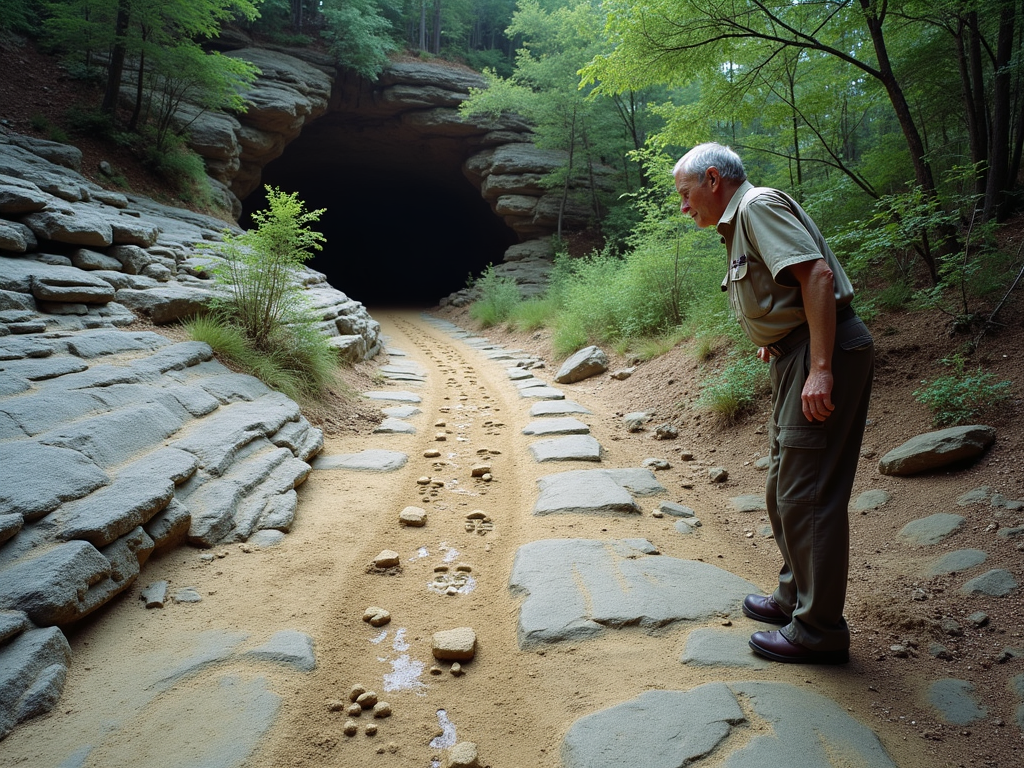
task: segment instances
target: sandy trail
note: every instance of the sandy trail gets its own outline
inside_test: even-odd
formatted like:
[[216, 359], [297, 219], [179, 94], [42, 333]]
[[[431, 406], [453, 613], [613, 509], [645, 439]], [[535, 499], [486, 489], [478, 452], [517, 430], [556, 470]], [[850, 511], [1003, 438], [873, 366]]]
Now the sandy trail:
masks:
[[[520, 598], [509, 593], [508, 580], [518, 546], [543, 538], [648, 538], [665, 556], [708, 561], [759, 584], [771, 585], [778, 562], [771, 543], [746, 541], [710, 525], [695, 536], [680, 536], [669, 521], [650, 516], [659, 499], [641, 499], [645, 515], [627, 517], [532, 516], [538, 477], [565, 470], [595, 468], [588, 462], [535, 463], [522, 432], [532, 400], [522, 398], [505, 373], [508, 361], [493, 361], [408, 312], [378, 313], [391, 347], [426, 369], [426, 384], [393, 383], [386, 388], [413, 390], [422, 397], [414, 435], [352, 435], [327, 440], [325, 456], [376, 448], [405, 452], [410, 461], [397, 472], [314, 471], [302, 487], [295, 526], [280, 545], [263, 549], [242, 545], [217, 547], [213, 562], [202, 562], [199, 551], [185, 547], [148, 564], [140, 580], [122, 598], [70, 632], [74, 662], [58, 709], [20, 727], [0, 745], [0, 765], [75, 768], [230, 766], [428, 767], [443, 759], [438, 737], [478, 743], [482, 765], [556, 768], [562, 739], [574, 720], [652, 689], [687, 689], [712, 680], [762, 679], [788, 682], [831, 697], [876, 731], [901, 768], [925, 768], [931, 761], [870, 717], [870, 694], [858, 660], [843, 668], [773, 667], [765, 671], [693, 667], [679, 663], [689, 627], [669, 627], [652, 634], [628, 627], [585, 642], [521, 652], [515, 638]], [[601, 467], [637, 467], [644, 457], [667, 454], [667, 445], [620, 440], [621, 426], [613, 414], [580, 415], [604, 449]], [[317, 666], [311, 672], [255, 661], [245, 653], [280, 631], [306, 632], [314, 641]], [[473, 627], [478, 637], [477, 655], [458, 678], [441, 662], [441, 675], [430, 674], [432, 633], [461, 626]], [[373, 736], [366, 735], [367, 715], [360, 716], [357, 736], [343, 736], [344, 712], [332, 710], [357, 682], [375, 691], [394, 708]], [[161, 578], [170, 582], [171, 592], [192, 585], [204, 599], [147, 611], [138, 599], [140, 588]], [[465, 594], [444, 595], [430, 588], [439, 567], [467, 565], [475, 586]], [[677, 499], [709, 517], [724, 501], [697, 490]], [[399, 572], [371, 572], [367, 566], [384, 548], [401, 553]], [[730, 735], [729, 749], [766, 730], [766, 724], [754, 716]], [[397, 514], [409, 504], [428, 510], [425, 528], [400, 527]], [[495, 525], [485, 536], [465, 530], [466, 514], [482, 509]], [[391, 611], [392, 623], [377, 629], [361, 620], [371, 604]], [[484, 460], [492, 466], [493, 483], [471, 478], [471, 466]], [[422, 475], [445, 481], [442, 489], [417, 484]], [[587, 386], [566, 393], [586, 407]], [[747, 623], [739, 614], [716, 621], [714, 626]], [[439, 459], [423, 457], [431, 448], [441, 451]]]

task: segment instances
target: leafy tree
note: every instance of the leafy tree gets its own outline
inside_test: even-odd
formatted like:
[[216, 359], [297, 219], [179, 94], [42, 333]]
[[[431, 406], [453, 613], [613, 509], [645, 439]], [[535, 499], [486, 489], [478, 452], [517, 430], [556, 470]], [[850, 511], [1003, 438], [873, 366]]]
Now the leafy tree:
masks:
[[372, 79], [379, 75], [391, 54], [399, 47], [393, 36], [393, 25], [385, 14], [397, 15], [397, 8], [388, 0], [325, 0], [320, 10], [325, 21], [325, 27], [322, 33], [339, 65], [351, 69], [368, 78]]
[[34, 28], [33, 19], [34, 13], [29, 0], [0, 0], [0, 32], [31, 32]]

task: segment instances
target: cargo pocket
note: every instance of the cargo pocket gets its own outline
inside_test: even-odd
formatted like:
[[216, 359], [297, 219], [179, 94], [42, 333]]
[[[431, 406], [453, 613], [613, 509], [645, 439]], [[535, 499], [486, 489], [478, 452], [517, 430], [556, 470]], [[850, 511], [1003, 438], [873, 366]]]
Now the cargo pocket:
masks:
[[778, 498], [785, 501], [804, 503], [813, 503], [818, 500], [820, 467], [823, 454], [827, 444], [827, 438], [824, 426], [778, 426], [779, 458], [778, 483]]

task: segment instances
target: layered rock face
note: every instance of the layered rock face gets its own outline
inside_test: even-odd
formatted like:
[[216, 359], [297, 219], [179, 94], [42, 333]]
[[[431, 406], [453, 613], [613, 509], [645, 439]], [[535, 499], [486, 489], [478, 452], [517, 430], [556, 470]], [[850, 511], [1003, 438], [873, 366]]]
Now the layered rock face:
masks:
[[[74, 148], [21, 136], [0, 134], [0, 739], [20, 721], [51, 709], [61, 693], [72, 652], [60, 628], [81, 619], [131, 586], [153, 551], [187, 542], [202, 548], [290, 529], [298, 499], [294, 490], [307, 476], [309, 459], [322, 447], [323, 435], [303, 418], [296, 403], [253, 378], [234, 373], [214, 360], [210, 346], [197, 342], [174, 343], [158, 333], [126, 330], [139, 314], [161, 324], [203, 311], [216, 292], [208, 275], [225, 224], [219, 220], [102, 189], [76, 172], [82, 158]], [[327, 284], [320, 274], [307, 269], [299, 277], [324, 331], [343, 355], [357, 361], [373, 355], [380, 349], [379, 327], [364, 308]]]
[[[514, 115], [494, 119], [464, 119], [457, 110], [472, 88], [484, 88], [487, 82], [477, 73], [445, 64], [422, 62], [394, 62], [373, 82], [336, 69], [320, 54], [300, 49], [271, 51], [244, 47], [226, 54], [255, 63], [263, 72], [248, 98], [252, 104], [246, 113], [235, 116], [203, 114], [192, 124], [192, 146], [205, 157], [210, 175], [230, 193], [229, 202], [237, 214], [242, 200], [259, 185], [262, 169], [301, 134], [301, 138], [284, 158], [342, 178], [354, 169], [373, 169], [385, 174], [412, 165], [429, 168], [437, 177], [447, 177], [460, 168], [464, 182], [471, 183], [521, 242], [508, 249], [498, 271], [516, 279], [526, 295], [539, 292], [545, 284], [552, 254], [551, 240], [561, 215], [564, 228], [583, 228], [594, 217], [588, 189], [552, 190], [541, 184], [544, 177], [565, 163], [566, 153], [534, 147], [529, 125]], [[602, 186], [607, 175], [598, 172], [595, 183]]]

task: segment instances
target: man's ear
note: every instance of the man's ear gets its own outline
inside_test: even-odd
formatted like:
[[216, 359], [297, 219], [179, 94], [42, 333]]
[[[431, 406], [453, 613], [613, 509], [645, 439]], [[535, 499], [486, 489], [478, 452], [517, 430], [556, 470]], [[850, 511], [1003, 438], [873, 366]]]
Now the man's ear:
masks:
[[711, 180], [711, 190], [714, 191], [721, 180], [720, 173], [713, 165], [706, 170], [705, 175]]

